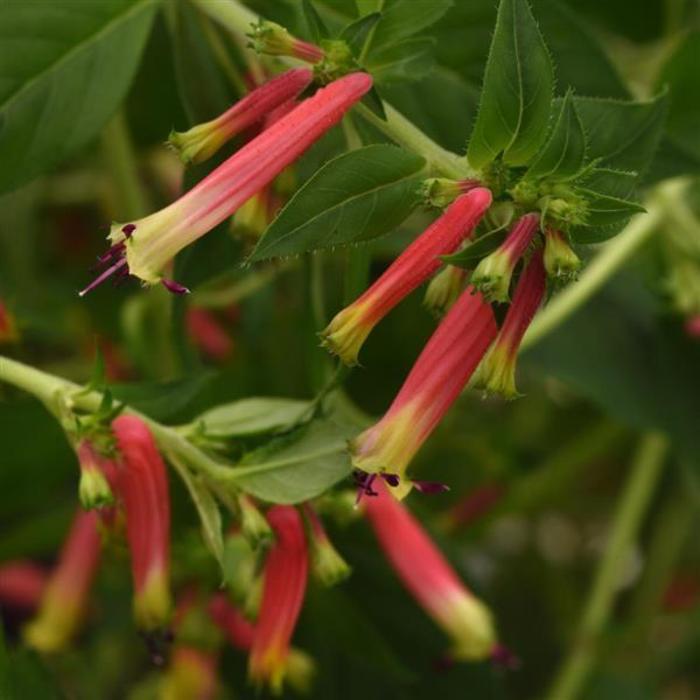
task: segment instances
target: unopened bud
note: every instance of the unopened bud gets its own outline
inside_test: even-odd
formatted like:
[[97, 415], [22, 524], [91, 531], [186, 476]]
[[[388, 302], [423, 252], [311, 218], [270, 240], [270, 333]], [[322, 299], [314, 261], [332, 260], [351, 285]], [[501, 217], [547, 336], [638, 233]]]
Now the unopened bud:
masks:
[[271, 55], [294, 57], [312, 63], [316, 63], [324, 57], [324, 52], [320, 47], [297, 38], [289, 33], [287, 29], [276, 23], [261, 19], [258, 23], [252, 25], [251, 32], [247, 35], [250, 40], [249, 46], [259, 53]]
[[421, 188], [421, 193], [424, 203], [429, 206], [440, 208], [444, 208], [448, 206], [461, 194], [465, 193], [479, 185], [479, 181], [472, 179], [458, 181], [445, 178], [431, 178], [423, 181]]
[[571, 248], [563, 233], [559, 230], [548, 227], [545, 230], [544, 264], [549, 277], [554, 279], [566, 281], [575, 278], [576, 275], [581, 265], [581, 261]]
[[452, 265], [448, 265], [432, 278], [426, 290], [423, 303], [430, 312], [439, 317], [445, 314], [451, 307], [457, 299], [462, 291], [466, 280], [466, 270]]
[[322, 584], [329, 587], [335, 585], [348, 577], [351, 572], [351, 568], [333, 546], [318, 515], [310, 505], [306, 504], [304, 508], [304, 514], [307, 522], [311, 556], [312, 571]]

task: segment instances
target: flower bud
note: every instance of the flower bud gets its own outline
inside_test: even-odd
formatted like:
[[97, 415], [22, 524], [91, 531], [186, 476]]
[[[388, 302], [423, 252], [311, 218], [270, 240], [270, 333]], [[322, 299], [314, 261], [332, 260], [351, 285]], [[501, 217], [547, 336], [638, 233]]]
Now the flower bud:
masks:
[[510, 399], [516, 398], [518, 394], [515, 384], [515, 367], [518, 350], [523, 337], [543, 299], [546, 289], [546, 279], [541, 250], [537, 250], [519, 279], [513, 301], [508, 310], [502, 327], [494, 344], [479, 369], [478, 384], [489, 392], [498, 394]]
[[448, 265], [432, 278], [426, 290], [423, 302], [425, 307], [437, 317], [443, 316], [455, 302], [463, 290], [466, 281], [467, 271], [454, 265]]
[[461, 181], [444, 178], [430, 178], [423, 181], [421, 188], [421, 195], [423, 200], [426, 205], [442, 209], [448, 206], [460, 195], [480, 186], [479, 181], [474, 179], [461, 180]]
[[67, 538], [63, 546], [57, 563], [48, 580], [43, 593], [38, 614], [24, 629], [24, 636], [28, 645], [41, 652], [50, 653], [61, 651], [68, 646], [80, 626], [87, 609], [89, 592], [99, 565], [101, 544], [98, 528], [98, 515], [94, 512], [80, 511], [76, 513]]
[[481, 260], [471, 276], [470, 283], [477, 289], [482, 292], [487, 300], [492, 301], [504, 302], [508, 301], [510, 284], [513, 272], [517, 263], [527, 249], [535, 234], [539, 225], [539, 214], [531, 213], [522, 217], [513, 225], [506, 239], [498, 249], [485, 258]]
[[82, 505], [86, 510], [112, 505], [114, 501], [114, 496], [107, 478], [102, 466], [103, 459], [97, 452], [94, 446], [87, 440], [82, 440], [77, 447], [77, 454], [80, 466], [79, 496]]
[[247, 128], [263, 120], [277, 108], [295, 98], [310, 84], [313, 78], [313, 72], [306, 68], [298, 68], [286, 72], [270, 80], [252, 91], [228, 110], [215, 119], [195, 126], [184, 132], [171, 132], [168, 144], [179, 153], [181, 160], [185, 163], [199, 163], [207, 159], [217, 152], [222, 145]]
[[330, 587], [344, 580], [350, 575], [351, 569], [332, 544], [318, 515], [309, 504], [305, 504], [303, 512], [307, 523], [311, 553], [312, 571], [322, 584]]
[[376, 324], [406, 296], [432, 275], [442, 264], [439, 256], [451, 253], [469, 236], [492, 202], [490, 190], [482, 188], [476, 188], [457, 198], [437, 220], [407, 247], [370, 288], [353, 303], [337, 314], [321, 335], [323, 345], [348, 365], [356, 365], [360, 348]]
[[581, 261], [571, 248], [562, 232], [556, 229], [546, 226], [545, 231], [544, 266], [549, 277], [554, 279], [567, 281], [575, 277], [581, 265]]
[[376, 496], [363, 501], [364, 509], [380, 545], [402, 583], [425, 610], [452, 640], [451, 656], [456, 660], [480, 660], [488, 658], [496, 646], [496, 636], [491, 614], [487, 607], [469, 591], [417, 521], [402, 503], [393, 498], [384, 483], [378, 482]]
[[261, 19], [258, 23], [252, 25], [251, 33], [247, 35], [250, 40], [249, 46], [259, 53], [270, 55], [294, 57], [312, 63], [320, 61], [324, 56], [324, 52], [317, 46], [299, 39], [288, 32], [286, 28], [274, 22]]
[[170, 505], [166, 469], [149, 429], [140, 418], [130, 415], [121, 415], [112, 422], [112, 427], [123, 462], [119, 478], [119, 487], [125, 510], [127, 537], [131, 558], [131, 564], [134, 587], [134, 614], [138, 626], [145, 631], [155, 631], [166, 626], [170, 616], [171, 604], [169, 583], [170, 553]]

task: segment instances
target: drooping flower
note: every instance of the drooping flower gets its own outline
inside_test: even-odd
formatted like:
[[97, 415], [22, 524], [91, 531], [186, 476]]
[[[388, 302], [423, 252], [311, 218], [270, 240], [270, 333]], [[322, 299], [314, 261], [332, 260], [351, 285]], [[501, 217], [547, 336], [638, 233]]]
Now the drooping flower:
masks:
[[16, 609], [24, 611], [34, 610], [39, 605], [49, 577], [47, 570], [43, 567], [29, 560], [13, 560], [4, 562], [0, 567], [0, 609]]
[[312, 571], [325, 586], [333, 586], [348, 577], [352, 570], [335, 548], [329, 538], [319, 516], [311, 505], [306, 503], [303, 508], [304, 515], [308, 526], [309, 540], [311, 553]]
[[28, 644], [39, 651], [49, 653], [60, 651], [68, 645], [77, 631], [86, 613], [90, 589], [99, 565], [101, 545], [101, 541], [98, 529], [98, 517], [95, 512], [79, 510], [76, 514], [56, 565], [44, 589], [38, 614], [24, 629], [24, 637]]
[[217, 673], [218, 658], [215, 653], [187, 645], [178, 645], [173, 649], [168, 670], [161, 682], [159, 700], [215, 700], [219, 691], [219, 685]]
[[511, 304], [497, 338], [479, 370], [478, 385], [490, 392], [498, 394], [510, 399], [518, 396], [515, 381], [515, 370], [517, 354], [523, 337], [543, 299], [546, 289], [546, 274], [543, 263], [543, 258], [541, 249], [534, 252], [529, 263], [521, 275]]
[[114, 497], [103, 465], [106, 461], [97, 451], [93, 444], [88, 439], [82, 439], [76, 448], [80, 469], [79, 495], [81, 503], [85, 509], [99, 508], [110, 505], [114, 502]]
[[572, 249], [567, 240], [563, 232], [551, 227], [545, 227], [544, 232], [545, 237], [544, 260], [544, 265], [548, 275], [551, 278], [565, 281], [575, 277], [581, 265], [581, 261]]
[[467, 271], [459, 267], [452, 265], [446, 265], [444, 269], [434, 276], [427, 287], [424, 298], [424, 306], [436, 316], [441, 316], [445, 314], [458, 298], [464, 287], [467, 275]]
[[320, 47], [300, 39], [291, 34], [286, 28], [274, 22], [262, 19], [252, 26], [249, 36], [251, 48], [260, 53], [271, 55], [292, 57], [312, 63], [320, 61], [324, 56], [324, 52]]
[[16, 342], [19, 338], [17, 327], [14, 317], [7, 307], [4, 302], [0, 298], [0, 344], [7, 344]]
[[125, 510], [127, 538], [129, 546], [134, 589], [133, 607], [136, 620], [140, 628], [146, 631], [155, 631], [164, 627], [169, 619], [171, 604], [169, 583], [170, 553], [170, 505], [166, 469], [149, 429], [140, 418], [130, 415], [121, 415], [112, 422], [112, 427], [123, 462], [119, 478], [119, 489]]
[[113, 246], [98, 261], [107, 267], [93, 282], [80, 292], [82, 296], [108, 278], [133, 275], [149, 285], [161, 282], [174, 294], [189, 291], [180, 284], [162, 278], [162, 271], [174, 256], [232, 214], [245, 202], [264, 187], [342, 118], [343, 114], [372, 87], [372, 79], [367, 73], [358, 72], [346, 76], [321, 89], [244, 146], [177, 201], [158, 212], [133, 222], [113, 225], [109, 237]]
[[195, 126], [184, 132], [171, 132], [168, 143], [178, 151], [182, 160], [186, 163], [199, 163], [210, 157], [226, 142], [247, 128], [261, 121], [276, 108], [288, 102], [299, 95], [313, 80], [313, 72], [306, 68], [297, 68], [285, 72], [254, 89], [224, 113], [212, 120]]
[[516, 265], [529, 246], [539, 226], [539, 215], [535, 213], [529, 213], [520, 218], [512, 227], [506, 239], [498, 249], [479, 262], [470, 279], [470, 283], [477, 289], [481, 291], [489, 301], [495, 301], [504, 302], [508, 300], [510, 283]]
[[308, 569], [308, 553], [302, 520], [298, 511], [290, 506], [274, 506], [267, 512], [267, 518], [274, 532], [276, 539], [269, 552], [265, 563], [262, 601], [249, 659], [249, 675], [256, 685], [268, 684], [274, 692], [280, 692], [286, 672], [290, 641], [302, 606], [306, 588]]
[[[407, 465], [459, 395], [496, 335], [497, 327], [492, 310], [479, 293], [468, 287], [449, 311], [427, 343], [387, 412], [376, 424], [363, 432], [351, 444], [352, 462], [357, 469], [371, 474], [384, 472], [403, 479]], [[410, 490], [410, 484], [403, 482], [391, 491], [401, 497]]]
[[214, 314], [204, 308], [195, 306], [189, 306], [186, 313], [186, 324], [189, 337], [203, 355], [216, 362], [223, 362], [229, 359], [234, 349], [234, 342], [231, 337], [222, 326]]
[[360, 348], [376, 324], [407, 295], [432, 275], [443, 264], [439, 256], [451, 253], [469, 236], [492, 202], [490, 190], [479, 187], [457, 198], [439, 218], [410, 245], [400, 255], [368, 290], [349, 306], [338, 313], [322, 334], [323, 344], [347, 364], [356, 364]]
[[404, 505], [391, 496], [387, 486], [378, 481], [377, 496], [363, 500], [363, 506], [380, 545], [403, 584], [424, 609], [452, 640], [451, 655], [454, 660], [480, 660], [491, 656], [496, 644], [496, 636], [491, 615], [487, 607], [470, 592], [418, 522]]

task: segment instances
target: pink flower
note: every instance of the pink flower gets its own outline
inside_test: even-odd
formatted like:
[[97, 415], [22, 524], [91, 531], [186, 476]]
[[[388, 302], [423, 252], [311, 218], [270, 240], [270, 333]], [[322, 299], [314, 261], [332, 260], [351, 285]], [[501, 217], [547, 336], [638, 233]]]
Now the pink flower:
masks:
[[261, 19], [258, 23], [254, 24], [249, 35], [251, 48], [258, 52], [270, 55], [287, 56], [313, 63], [320, 61], [325, 55], [323, 50], [314, 44], [304, 41], [290, 34], [286, 28], [274, 22]]
[[457, 660], [479, 660], [489, 657], [494, 650], [496, 642], [495, 633], [490, 612], [464, 585], [443, 555], [435, 546], [419, 523], [404, 506], [390, 495], [386, 486], [379, 481], [376, 496], [363, 500], [365, 512], [380, 544], [395, 571], [409, 592], [452, 640], [451, 655]]
[[359, 350], [371, 331], [378, 322], [406, 296], [432, 275], [442, 264], [440, 256], [453, 252], [461, 242], [470, 236], [478, 222], [491, 204], [492, 198], [489, 190], [479, 187], [459, 196], [438, 219], [415, 240], [402, 253], [367, 291], [352, 304], [337, 314], [322, 334], [324, 345], [348, 364], [356, 364]]
[[62, 650], [69, 644], [77, 631], [87, 609], [89, 591], [98, 568], [100, 557], [101, 542], [98, 530], [98, 516], [94, 513], [80, 510], [76, 513], [67, 538], [60, 553], [59, 560], [45, 587], [37, 617], [28, 624], [24, 631], [25, 639], [29, 645], [40, 651], [49, 653]]
[[247, 128], [261, 121], [276, 109], [284, 105], [288, 111], [288, 103], [309, 86], [313, 79], [313, 72], [307, 68], [296, 68], [288, 71], [270, 80], [252, 91], [228, 110], [213, 120], [197, 125], [185, 132], [171, 132], [169, 139], [169, 144], [178, 151], [182, 160], [186, 163], [198, 163], [210, 157], [226, 142]]
[[[463, 389], [496, 335], [497, 327], [492, 310], [479, 293], [468, 287], [449, 311], [427, 343], [387, 412], [380, 421], [359, 435], [350, 445], [354, 467], [364, 472], [393, 474], [402, 477], [412, 458], [437, 425]], [[400, 496], [405, 495], [410, 488], [410, 484], [403, 484], [395, 493]]]
[[224, 593], [217, 593], [212, 596], [209, 602], [208, 611], [211, 618], [216, 625], [226, 636], [231, 645], [240, 650], [247, 651], [252, 647], [255, 631], [255, 625], [246, 618], [238, 608], [232, 605]]
[[33, 610], [39, 605], [48, 580], [49, 575], [45, 568], [31, 561], [23, 560], [6, 561], [0, 567], [0, 609], [4, 608], [26, 610]]
[[539, 213], [529, 213], [522, 217], [513, 225], [506, 239], [498, 249], [485, 258], [481, 260], [472, 274], [470, 281], [475, 288], [481, 291], [489, 301], [495, 301], [504, 302], [508, 300], [510, 283], [513, 272], [517, 263], [529, 246], [539, 226]]
[[162, 278], [162, 270], [179, 251], [202, 236], [232, 214], [249, 199], [263, 188], [342, 118], [345, 112], [372, 87], [372, 78], [365, 73], [358, 72], [346, 76], [321, 89], [244, 146], [182, 197], [161, 211], [125, 225], [115, 223], [109, 236], [113, 246], [99, 261], [108, 268], [81, 292], [82, 296], [109, 277], [132, 275], [149, 284], [161, 282], [173, 292], [182, 293], [188, 291], [181, 285]]
[[290, 506], [274, 506], [267, 512], [267, 518], [274, 532], [276, 539], [269, 552], [265, 563], [262, 602], [249, 659], [249, 675], [256, 685], [268, 684], [275, 692], [281, 691], [286, 669], [290, 642], [302, 605], [306, 588], [308, 569], [308, 553], [302, 520], [297, 510]]
[[130, 415], [121, 415], [112, 422], [112, 427], [123, 462], [119, 478], [119, 489], [125, 510], [127, 537], [131, 558], [131, 565], [134, 584], [134, 612], [137, 623], [144, 630], [151, 631], [164, 627], [169, 619], [171, 604], [169, 584], [170, 530], [170, 507], [166, 469], [149, 429], [140, 418]]
[[494, 344], [479, 370], [479, 385], [484, 387], [487, 391], [505, 396], [507, 398], [516, 398], [518, 394], [515, 383], [515, 367], [518, 351], [523, 337], [543, 299], [546, 289], [546, 274], [543, 263], [542, 249], [536, 251], [519, 279], [512, 303], [508, 310], [502, 327]]

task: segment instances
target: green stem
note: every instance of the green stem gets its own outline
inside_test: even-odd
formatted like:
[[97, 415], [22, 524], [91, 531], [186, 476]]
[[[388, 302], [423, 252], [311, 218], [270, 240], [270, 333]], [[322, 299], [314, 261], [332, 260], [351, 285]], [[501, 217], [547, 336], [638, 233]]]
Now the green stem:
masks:
[[579, 696], [596, 661], [598, 644], [608, 621], [614, 603], [624, 555], [636, 538], [660, 476], [668, 448], [667, 438], [657, 433], [648, 433], [640, 444], [613, 521], [610, 537], [596, 574], [570, 654], [565, 660], [547, 696], [548, 700], [574, 700]]

